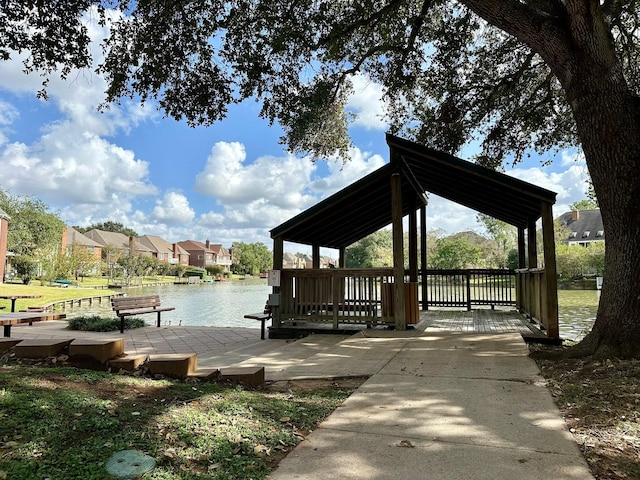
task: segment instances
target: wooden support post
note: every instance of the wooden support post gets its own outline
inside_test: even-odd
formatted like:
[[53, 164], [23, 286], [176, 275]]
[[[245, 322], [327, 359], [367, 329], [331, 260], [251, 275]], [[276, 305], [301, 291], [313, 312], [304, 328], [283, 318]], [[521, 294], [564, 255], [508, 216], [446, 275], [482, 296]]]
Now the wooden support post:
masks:
[[340, 309], [339, 305], [342, 301], [341, 294], [344, 290], [341, 288], [344, 284], [339, 279], [334, 276], [332, 284], [332, 297], [333, 311], [332, 309], [333, 317], [333, 329], [337, 330], [339, 326], [338, 313]]
[[[520, 272], [521, 273], [516, 273], [515, 280], [516, 308], [520, 313], [524, 312], [526, 303], [525, 298], [527, 293], [525, 287], [524, 274]], [[526, 251], [525, 228], [519, 226], [517, 230], [518, 234], [517, 243], [518, 241], [518, 269], [526, 269]]]
[[530, 221], [527, 229], [528, 239], [528, 269], [537, 268], [537, 247], [536, 226], [535, 221]]
[[471, 283], [471, 278], [469, 270], [465, 270], [466, 289], [467, 305], [466, 304], [467, 311], [471, 311], [471, 288], [470, 281]]
[[319, 269], [320, 267], [320, 246], [316, 244], [312, 245], [312, 268], [315, 269]]
[[545, 268], [545, 282], [543, 312], [546, 318], [547, 336], [552, 339], [559, 339], [558, 312], [557, 283], [557, 275], [554, 231], [552, 205], [549, 203], [542, 204], [542, 219], [543, 245]]
[[525, 238], [525, 229], [522, 227], [518, 227], [518, 240], [517, 238], [518, 246], [518, 265], [520, 269], [526, 268], [526, 261]]
[[284, 242], [282, 237], [274, 238], [273, 259], [273, 269], [277, 270], [281, 270], [283, 268], [284, 246]]
[[[277, 237], [273, 239], [274, 243], [273, 252], [273, 270], [282, 270], [284, 258], [284, 242], [283, 237]], [[279, 328], [282, 326], [279, 312], [281, 307], [277, 306], [272, 306], [272, 324], [274, 328]], [[278, 285], [271, 288], [273, 294], [280, 294], [281, 289]]]
[[408, 237], [409, 247], [409, 282], [418, 282], [418, 253], [417, 242], [418, 238], [417, 227], [417, 206], [414, 201], [415, 210], [409, 214], [409, 233]]
[[395, 326], [396, 330], [406, 330], [405, 310], [404, 271], [403, 223], [402, 222], [402, 182], [400, 174], [396, 173], [391, 176], [392, 221], [393, 231], [393, 266], [395, 286], [395, 295], [394, 312]]
[[426, 269], [427, 271], [427, 236], [426, 213], [426, 205], [421, 205], [420, 210], [420, 234], [421, 240], [420, 244], [421, 250], [421, 272], [422, 286], [421, 284], [422, 310], [428, 310], [428, 300]]
[[345, 255], [346, 249], [347, 248], [343, 247], [339, 249], [339, 253], [338, 266], [340, 268], [344, 268], [345, 266]]

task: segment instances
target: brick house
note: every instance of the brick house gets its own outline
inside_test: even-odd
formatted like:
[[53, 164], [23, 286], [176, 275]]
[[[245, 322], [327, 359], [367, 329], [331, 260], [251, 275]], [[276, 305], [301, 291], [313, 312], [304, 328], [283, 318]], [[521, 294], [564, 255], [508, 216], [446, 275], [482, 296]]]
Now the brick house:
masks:
[[232, 260], [232, 256], [231, 252], [220, 244], [210, 244], [207, 239], [207, 245], [209, 243], [209, 248], [214, 254], [214, 261], [216, 265], [221, 266], [224, 270], [226, 272], [231, 270]]
[[100, 272], [100, 263], [102, 252], [102, 248], [100, 244], [74, 229], [73, 227], [66, 226], [62, 233], [61, 246], [62, 251], [70, 255], [74, 248], [81, 248], [86, 250], [94, 258], [96, 262], [92, 272], [94, 274]]
[[204, 268], [216, 265], [222, 267], [225, 271], [229, 271], [232, 261], [232, 256], [230, 251], [218, 244], [212, 245], [208, 239], [205, 243], [193, 240], [178, 241], [178, 245], [189, 253], [189, 264], [197, 267]]
[[75, 244], [84, 247], [91, 253], [93, 257], [100, 261], [101, 255], [102, 245], [76, 230], [72, 227], [66, 226], [62, 235], [62, 249], [69, 252]]
[[156, 258], [159, 261], [171, 264], [189, 265], [189, 252], [176, 243], [170, 243], [158, 236], [145, 235], [135, 238], [136, 242], [137, 250], [141, 251], [146, 255]]

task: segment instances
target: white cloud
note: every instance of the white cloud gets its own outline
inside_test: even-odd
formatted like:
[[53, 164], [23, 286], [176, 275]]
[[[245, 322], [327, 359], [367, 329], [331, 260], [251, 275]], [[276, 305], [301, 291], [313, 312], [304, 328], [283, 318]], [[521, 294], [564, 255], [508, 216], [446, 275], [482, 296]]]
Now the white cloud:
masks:
[[223, 224], [225, 217], [221, 213], [211, 211], [201, 215], [198, 220], [198, 224], [204, 227], [210, 228], [213, 227], [218, 227]]
[[560, 162], [562, 167], [568, 167], [578, 164], [586, 169], [586, 161], [584, 156], [584, 152], [580, 149], [575, 149], [573, 150], [563, 150], [560, 155]]
[[312, 190], [322, 193], [326, 196], [333, 194], [381, 167], [386, 163], [382, 156], [368, 152], [362, 152], [358, 147], [352, 147], [349, 152], [349, 160], [345, 162], [338, 160], [328, 161], [327, 166], [329, 170], [329, 174], [322, 178], [313, 181], [310, 186]]
[[134, 158], [134, 153], [109, 142], [89, 132], [78, 133], [65, 121], [54, 126], [34, 144], [30, 146], [18, 142], [6, 144], [0, 152], [0, 163], [8, 167], [3, 173], [1, 186], [15, 194], [36, 195], [46, 200], [58, 203], [97, 204], [111, 203], [115, 197], [126, 199], [141, 195], [156, 194], [156, 188], [148, 182], [148, 163]]
[[547, 189], [557, 193], [556, 199], [556, 203], [553, 208], [554, 214], [554, 218], [569, 210], [569, 204], [586, 198], [587, 185], [586, 181], [584, 167], [575, 163], [563, 171], [553, 172], [546, 168], [530, 168], [526, 169], [518, 168], [506, 171], [507, 174], [533, 184]]
[[446, 236], [448, 235], [464, 231], [475, 231], [479, 232], [483, 229], [476, 221], [477, 212], [458, 204], [435, 195], [429, 195], [429, 202], [427, 208], [427, 230], [442, 230]]
[[372, 130], [386, 130], [388, 126], [385, 119], [385, 107], [382, 98], [383, 90], [381, 85], [374, 82], [366, 76], [361, 74], [351, 76], [354, 92], [350, 97], [347, 104], [347, 109], [357, 114], [354, 125], [363, 127]]
[[156, 201], [156, 205], [152, 212], [152, 217], [160, 222], [164, 222], [170, 225], [189, 223], [195, 218], [195, 211], [190, 207], [188, 199], [182, 194], [177, 192], [169, 192], [161, 199]]
[[304, 190], [316, 166], [309, 160], [298, 158], [290, 155], [283, 157], [263, 156], [248, 164], [244, 147], [241, 143], [217, 142], [212, 149], [203, 171], [196, 175], [195, 189], [204, 194], [216, 197], [219, 202], [226, 205], [246, 205], [259, 201], [283, 209], [305, 208], [315, 199]]
[[215, 198], [219, 210], [211, 211], [200, 216], [197, 222], [200, 226], [213, 228], [218, 236], [224, 236], [226, 232], [242, 233], [240, 238], [258, 238], [268, 244], [268, 231], [384, 164], [384, 159], [380, 156], [354, 148], [350, 152], [351, 159], [344, 164], [340, 161], [326, 163], [326, 174], [319, 178], [313, 178], [318, 172], [319, 164], [315, 164], [306, 158], [298, 158], [288, 155], [283, 157], [263, 156], [252, 161], [247, 158], [244, 146], [237, 142], [219, 142], [214, 145], [204, 168], [196, 177], [195, 186], [197, 191]]

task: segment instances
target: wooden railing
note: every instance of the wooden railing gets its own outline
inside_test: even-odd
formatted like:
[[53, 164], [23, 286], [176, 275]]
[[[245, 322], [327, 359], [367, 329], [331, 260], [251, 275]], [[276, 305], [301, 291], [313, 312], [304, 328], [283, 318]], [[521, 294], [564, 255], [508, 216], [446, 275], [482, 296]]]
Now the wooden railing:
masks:
[[555, 318], [546, 311], [546, 306], [544, 290], [545, 288], [545, 272], [544, 268], [537, 268], [535, 269], [524, 269], [516, 271], [516, 280], [517, 296], [518, 300], [517, 305], [518, 310], [537, 321], [549, 332], [557, 331], [557, 318]]
[[475, 305], [516, 305], [515, 278], [515, 271], [500, 269], [471, 269], [457, 270], [429, 269], [423, 272], [422, 280], [427, 282], [426, 296], [423, 300], [423, 309], [430, 306], [465, 307], [469, 310]]
[[274, 310], [274, 326], [278, 327], [284, 323], [302, 321], [319, 323], [331, 323], [334, 329], [339, 329], [339, 324], [350, 323], [361, 323], [369, 325], [381, 325], [394, 324], [393, 315], [389, 316], [382, 309], [382, 285], [393, 281], [393, 269], [285, 269], [281, 271], [279, 292], [280, 296], [279, 304]]
[[[278, 327], [286, 323], [308, 322], [317, 323], [329, 323], [337, 330], [339, 324], [395, 325], [391, 287], [394, 281], [392, 269], [285, 269], [281, 271], [278, 306], [273, 310], [274, 326]], [[516, 305], [515, 272], [511, 270], [443, 270], [429, 269], [422, 275], [428, 286], [424, 310], [430, 306], [462, 306], [470, 310], [473, 305]], [[407, 323], [417, 323], [419, 314], [412, 307], [411, 300], [405, 299], [405, 316], [409, 310], [411, 320], [406, 317]], [[405, 277], [406, 285], [409, 279]]]

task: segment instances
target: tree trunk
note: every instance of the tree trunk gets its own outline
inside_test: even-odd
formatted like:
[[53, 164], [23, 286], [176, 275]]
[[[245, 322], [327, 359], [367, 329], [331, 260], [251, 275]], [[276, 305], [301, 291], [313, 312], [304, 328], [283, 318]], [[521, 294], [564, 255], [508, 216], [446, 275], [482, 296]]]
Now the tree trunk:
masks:
[[633, 96], [624, 83], [618, 81], [599, 72], [583, 71], [574, 94], [572, 106], [587, 163], [601, 211], [606, 237], [605, 270], [603, 287], [596, 321], [591, 332], [578, 349], [604, 356], [636, 357], [640, 355], [640, 207], [640, 116], [637, 98]]
[[640, 210], [638, 203], [640, 197], [640, 101], [632, 93], [625, 79], [606, 27], [597, 10], [576, 13], [569, 23], [573, 42], [572, 58], [566, 60], [564, 73], [559, 76], [567, 94], [601, 211], [606, 237], [604, 282], [596, 321], [591, 332], [576, 350], [580, 353], [591, 353], [603, 356], [636, 357], [640, 355]]
[[609, 26], [604, 20], [599, 3], [589, 0], [564, 0], [561, 16], [540, 16], [523, 3], [510, 1], [500, 2], [493, 0], [460, 0], [490, 23], [519, 38], [542, 57], [561, 83], [567, 95], [601, 211], [604, 225], [606, 242], [604, 282], [596, 320], [591, 332], [574, 350], [577, 355], [592, 354], [604, 357], [640, 357], [640, 100], [630, 89], [624, 77], [622, 67], [615, 51]]

